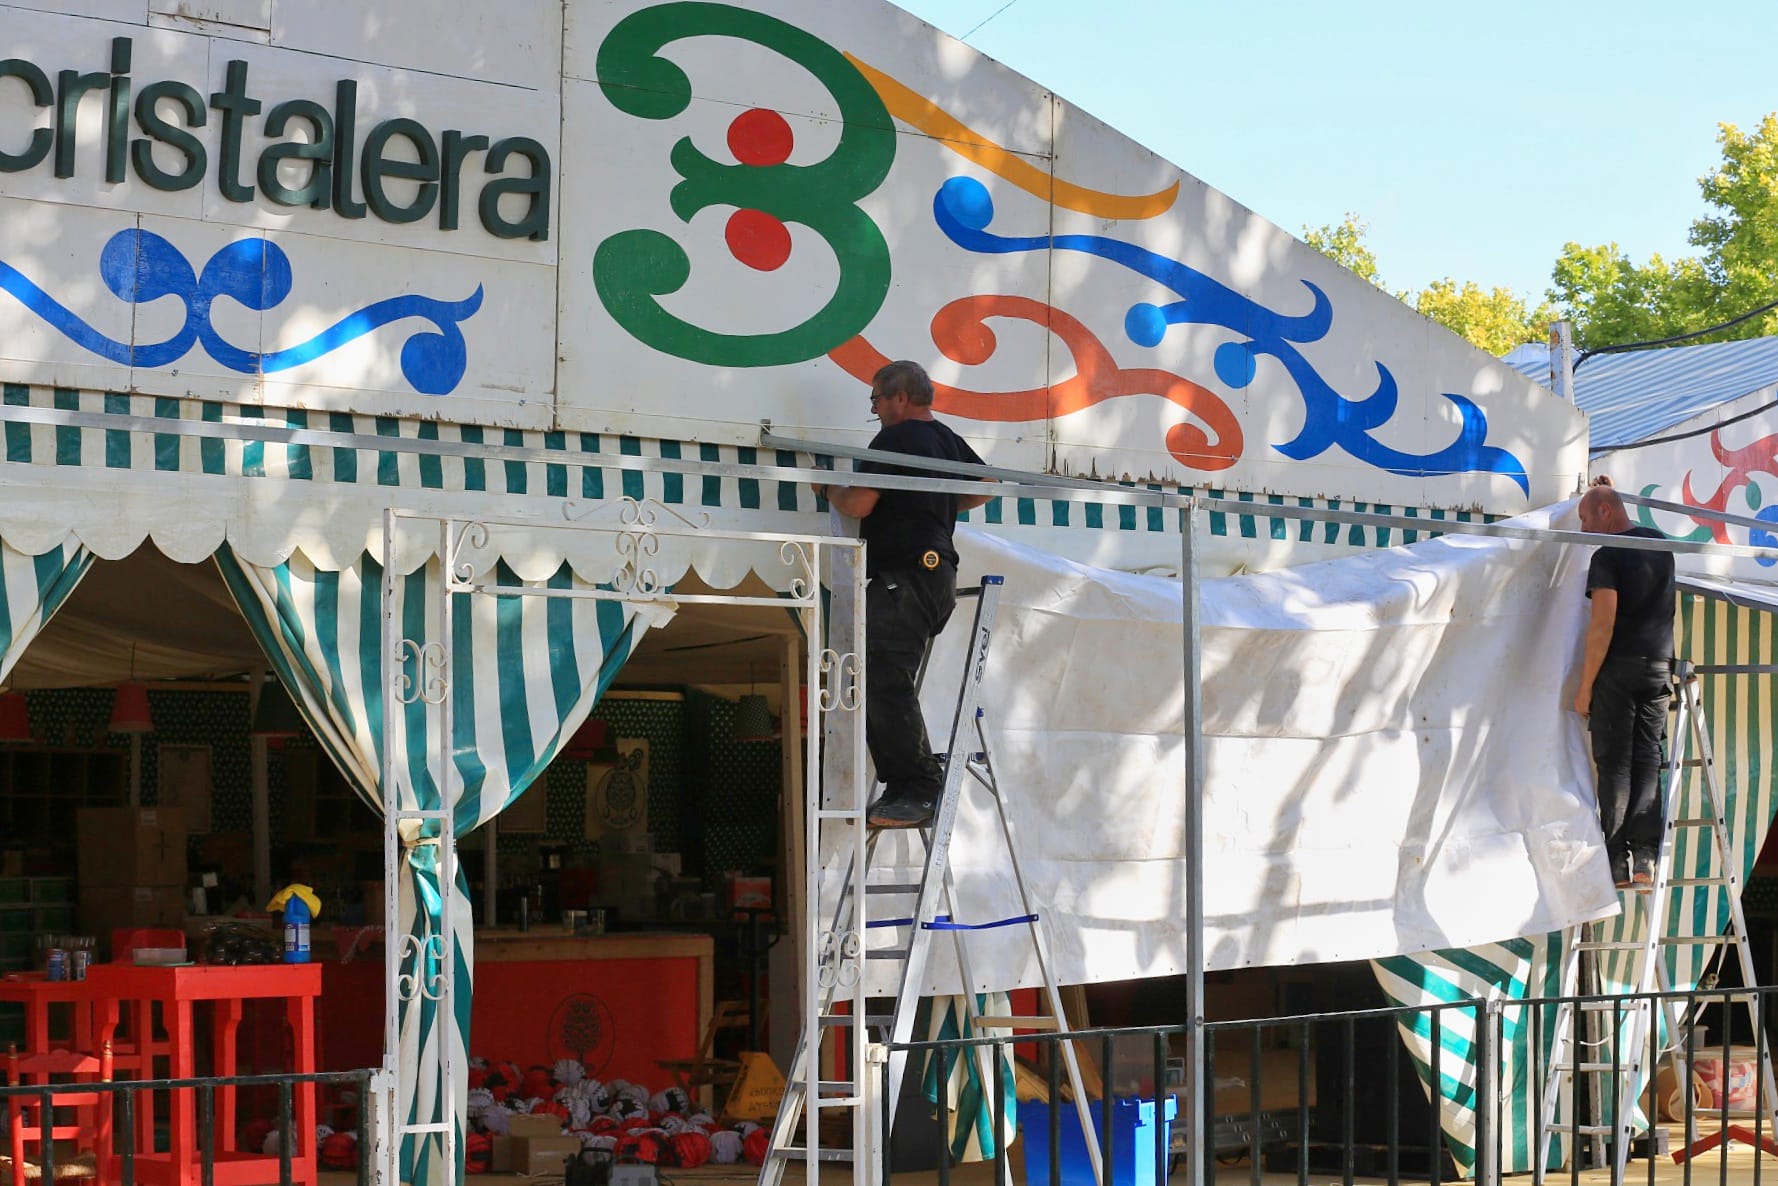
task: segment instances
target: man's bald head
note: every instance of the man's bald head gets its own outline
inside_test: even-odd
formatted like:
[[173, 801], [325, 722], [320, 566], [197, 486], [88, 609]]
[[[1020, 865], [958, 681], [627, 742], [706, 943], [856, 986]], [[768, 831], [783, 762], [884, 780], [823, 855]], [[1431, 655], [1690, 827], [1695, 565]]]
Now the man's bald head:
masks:
[[1629, 529], [1632, 525], [1622, 500], [1617, 491], [1608, 484], [1594, 484], [1581, 496], [1578, 510], [1583, 530], [1590, 533], [1602, 533], [1617, 534]]

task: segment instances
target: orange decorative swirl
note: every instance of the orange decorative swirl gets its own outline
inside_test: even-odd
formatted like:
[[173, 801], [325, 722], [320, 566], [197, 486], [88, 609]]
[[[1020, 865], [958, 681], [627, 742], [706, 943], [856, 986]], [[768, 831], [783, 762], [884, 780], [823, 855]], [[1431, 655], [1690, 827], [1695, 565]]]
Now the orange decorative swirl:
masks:
[[1148, 195], [1120, 195], [1094, 190], [1059, 179], [984, 136], [899, 81], [848, 53], [846, 57], [864, 76], [894, 117], [929, 135], [963, 157], [1033, 195], [1067, 209], [1107, 219], [1134, 220], [1151, 218], [1170, 210], [1178, 194], [1179, 182]]
[[[1173, 402], [1209, 427], [1189, 422], [1169, 426], [1164, 437], [1168, 454], [1181, 464], [1204, 472], [1226, 469], [1238, 461], [1244, 440], [1241, 425], [1226, 402], [1208, 389], [1164, 370], [1122, 369], [1087, 327], [1069, 314], [1033, 299], [1010, 295], [980, 295], [954, 300], [938, 311], [931, 324], [933, 342], [948, 359], [972, 367], [988, 362], [998, 345], [987, 318], [1006, 317], [1044, 326], [1061, 339], [1073, 358], [1076, 375], [1052, 386], [1002, 393], [975, 392], [935, 383], [935, 410], [978, 421], [1027, 422], [1067, 415], [1120, 396], [1152, 394]], [[866, 385], [889, 360], [860, 335], [829, 352], [828, 358]]]

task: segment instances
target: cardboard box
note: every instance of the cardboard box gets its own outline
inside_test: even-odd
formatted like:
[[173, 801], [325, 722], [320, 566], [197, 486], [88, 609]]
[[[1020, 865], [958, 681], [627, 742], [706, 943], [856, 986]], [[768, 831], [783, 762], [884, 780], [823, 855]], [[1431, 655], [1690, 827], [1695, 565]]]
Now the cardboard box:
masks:
[[186, 852], [187, 833], [184, 812], [176, 808], [81, 808], [77, 815], [78, 871], [82, 892], [104, 887], [167, 886], [183, 889], [188, 879]]
[[[1293, 1049], [1261, 1050], [1258, 1071], [1261, 1112], [1296, 1111], [1301, 1103], [1313, 1108], [1315, 1104], [1316, 1077], [1314, 1052], [1310, 1050], [1308, 1060], [1308, 1099], [1299, 1101], [1300, 1051]], [[1235, 1048], [1240, 1043], [1230, 1043], [1230, 1049], [1217, 1048], [1214, 1060], [1213, 1115], [1220, 1117], [1247, 1117], [1252, 1113], [1252, 1086], [1255, 1072], [1250, 1048]]]
[[176, 886], [150, 887], [108, 887], [88, 888], [83, 881], [79, 892], [78, 919], [83, 932], [97, 936], [108, 944], [112, 930], [130, 928], [181, 928], [185, 914], [185, 890]]
[[567, 1161], [580, 1155], [583, 1146], [578, 1138], [567, 1136], [511, 1138], [511, 1172], [526, 1175], [563, 1174]]
[[514, 1114], [509, 1119], [509, 1135], [516, 1139], [549, 1137], [547, 1138], [561, 1137], [563, 1128], [561, 1120], [554, 1114]]

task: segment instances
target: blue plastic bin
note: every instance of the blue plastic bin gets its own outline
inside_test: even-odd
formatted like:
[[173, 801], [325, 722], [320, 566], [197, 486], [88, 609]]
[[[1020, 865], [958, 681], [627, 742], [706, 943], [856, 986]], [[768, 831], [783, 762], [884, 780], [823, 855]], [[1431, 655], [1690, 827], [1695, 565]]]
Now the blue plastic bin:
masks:
[[[1114, 1149], [1109, 1181], [1119, 1186], [1155, 1186], [1155, 1162], [1156, 1140], [1164, 1152], [1170, 1147], [1170, 1125], [1177, 1112], [1177, 1097], [1167, 1096], [1163, 1123], [1155, 1124], [1155, 1101], [1147, 1099], [1113, 1099]], [[1027, 1186], [1050, 1186], [1049, 1104], [1027, 1100], [1018, 1106]], [[1095, 1181], [1075, 1105], [1066, 1101], [1060, 1105], [1060, 1181], [1066, 1186], [1093, 1186]], [[1096, 1131], [1102, 1126], [1101, 1104], [1094, 1100], [1089, 1107]]]

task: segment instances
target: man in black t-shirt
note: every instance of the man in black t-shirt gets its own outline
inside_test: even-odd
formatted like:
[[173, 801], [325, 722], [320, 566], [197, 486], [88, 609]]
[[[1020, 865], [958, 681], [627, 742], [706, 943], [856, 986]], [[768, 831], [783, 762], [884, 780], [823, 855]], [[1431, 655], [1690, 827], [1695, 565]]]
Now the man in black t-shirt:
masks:
[[[1671, 692], [1675, 592], [1674, 559], [1670, 552], [1602, 546], [1592, 556], [1586, 585], [1591, 608], [1575, 711], [1588, 718], [1597, 775], [1599, 811], [1615, 879], [1620, 888], [1650, 888], [1664, 829], [1660, 782], [1668, 703]], [[1579, 511], [1584, 531], [1660, 539], [1660, 532], [1633, 526], [1617, 492], [1603, 476], [1582, 496]]]
[[[943, 628], [955, 605], [957, 555], [951, 542], [957, 513], [985, 504], [992, 495], [965, 496], [917, 491], [815, 486], [841, 513], [860, 519], [866, 554], [867, 743], [885, 792], [866, 811], [870, 826], [911, 827], [925, 825], [935, 813], [943, 782], [943, 765], [931, 750], [917, 696], [917, 673], [929, 642]], [[875, 450], [981, 465], [981, 460], [967, 442], [932, 416], [933, 388], [925, 370], [911, 361], [896, 361], [885, 366], [874, 376], [870, 402], [883, 427], [869, 446]], [[871, 461], [858, 465], [858, 472], [911, 476], [952, 476]]]

